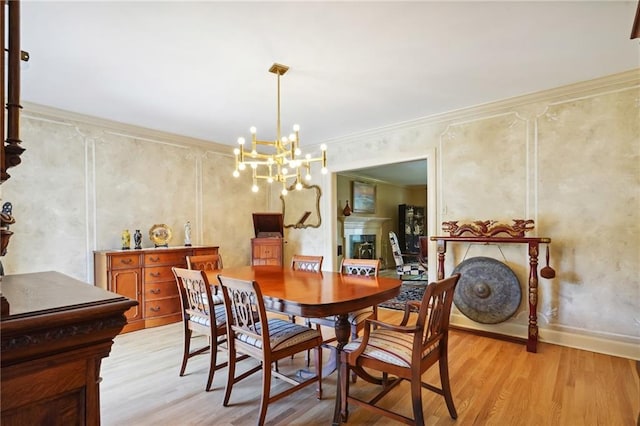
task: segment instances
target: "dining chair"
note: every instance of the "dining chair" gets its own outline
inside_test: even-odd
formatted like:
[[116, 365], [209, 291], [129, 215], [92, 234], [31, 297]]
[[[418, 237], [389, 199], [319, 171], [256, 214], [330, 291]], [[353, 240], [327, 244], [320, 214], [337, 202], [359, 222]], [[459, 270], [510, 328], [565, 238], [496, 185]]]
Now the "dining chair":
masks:
[[[194, 269], [206, 271], [213, 270], [219, 270], [223, 269], [222, 257], [218, 254], [209, 254], [205, 255], [198, 255], [186, 256], [187, 266], [188, 269]], [[213, 304], [217, 305], [223, 303], [223, 298], [218, 288], [217, 283], [214, 283], [212, 293]]]
[[313, 272], [321, 272], [321, 269], [323, 260], [323, 256], [315, 256], [294, 254], [292, 258], [291, 265], [292, 270], [299, 270]]
[[412, 279], [421, 278], [427, 279], [427, 265], [426, 260], [421, 262], [421, 253], [412, 254], [402, 253], [401, 250], [396, 233], [390, 230], [389, 235], [390, 242], [398, 276], [401, 280], [407, 276]]
[[[226, 277], [220, 274], [218, 278], [222, 291], [226, 310], [229, 360], [228, 376], [223, 405], [228, 407], [233, 385], [258, 371], [262, 371], [262, 390], [259, 414], [257, 424], [263, 426], [268, 405], [301, 389], [317, 382], [317, 398], [322, 399], [322, 353], [321, 349], [322, 337], [320, 331], [278, 318], [268, 318], [261, 290], [257, 282]], [[269, 366], [279, 360], [309, 349], [315, 349], [315, 375], [300, 381], [263, 366]], [[237, 353], [245, 354], [260, 361], [259, 365], [237, 376], [235, 374]], [[271, 395], [271, 377], [279, 378], [293, 386]]]
[[[451, 418], [456, 419], [457, 414], [451, 392], [448, 369], [448, 336], [450, 312], [455, 289], [461, 274], [455, 274], [448, 278], [429, 284], [421, 301], [408, 301], [402, 320], [398, 326], [372, 319], [366, 319], [362, 338], [348, 343], [341, 353], [341, 415], [344, 422], [348, 420], [348, 402], [352, 403], [400, 422], [413, 425], [424, 425], [421, 392], [422, 387], [437, 393], [444, 397]], [[376, 405], [378, 401], [404, 380], [410, 381], [413, 419]], [[372, 398], [365, 401], [349, 394], [349, 383], [348, 376], [350, 370], [355, 372], [367, 382], [382, 385], [382, 389]], [[421, 376], [438, 361], [440, 377], [440, 388], [422, 381]], [[415, 324], [409, 325], [409, 319], [415, 308], [419, 309]], [[383, 372], [382, 380], [370, 375], [371, 370]], [[392, 379], [388, 379], [389, 375], [396, 376]]]
[[[380, 260], [370, 259], [343, 259], [340, 268], [341, 273], [347, 275], [378, 276], [380, 265]], [[350, 313], [348, 319], [351, 331], [351, 339], [358, 338], [358, 333], [364, 326], [364, 319], [369, 318], [377, 319], [377, 307], [373, 306]], [[334, 328], [335, 326], [336, 316], [319, 318], [310, 318], [309, 321], [311, 324], [315, 324], [318, 329], [322, 326]], [[337, 339], [334, 337], [324, 341], [323, 343], [327, 348], [327, 344]], [[351, 379], [355, 382], [357, 378], [354, 372]], [[336, 350], [331, 345], [331, 350]]]
[[[320, 273], [322, 265], [323, 260], [323, 256], [317, 256], [305, 255], [293, 254], [291, 262], [291, 268], [294, 270], [305, 271], [309, 272]], [[310, 350], [308, 350], [305, 357], [307, 368], [310, 364]], [[305, 323], [307, 326], [311, 326], [310, 320], [305, 318]], [[295, 316], [291, 315], [290, 318], [292, 322], [295, 322]]]
[[[303, 255], [293, 254], [291, 262], [291, 269], [295, 270], [320, 273], [321, 269], [323, 260], [323, 256], [317, 256]], [[295, 315], [290, 315], [291, 322], [295, 322]]]
[[[205, 274], [200, 270], [195, 270], [173, 267], [172, 270], [176, 280], [181, 300], [184, 335], [183, 356], [179, 375], [184, 376], [188, 360], [193, 357], [209, 351], [210, 357], [209, 370], [206, 391], [211, 389], [215, 371], [226, 366], [226, 362], [217, 365], [218, 345], [226, 341], [226, 313], [223, 304], [214, 305], [211, 287]], [[208, 345], [191, 351], [191, 342], [194, 332], [208, 336]]]

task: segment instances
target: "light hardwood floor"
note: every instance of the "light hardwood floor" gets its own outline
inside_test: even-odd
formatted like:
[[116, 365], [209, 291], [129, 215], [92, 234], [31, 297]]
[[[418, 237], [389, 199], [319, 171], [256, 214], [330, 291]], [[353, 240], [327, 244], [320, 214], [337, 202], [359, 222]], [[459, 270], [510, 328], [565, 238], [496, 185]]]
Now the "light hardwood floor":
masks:
[[[423, 389], [425, 417], [427, 425], [573, 425], [629, 426], [636, 425], [640, 403], [639, 381], [635, 361], [542, 343], [537, 354], [527, 353], [523, 345], [478, 336], [462, 331], [451, 331], [450, 336], [450, 370], [452, 391], [458, 414], [457, 422], [450, 418], [442, 397]], [[176, 324], [128, 333], [117, 337], [110, 356], [103, 361], [101, 390], [102, 422], [103, 426], [140, 425], [253, 425], [257, 416], [261, 375], [257, 373], [234, 387], [229, 408], [222, 406], [227, 369], [216, 371], [212, 392], [205, 392], [208, 355], [190, 359], [185, 377], [178, 376], [182, 347], [181, 324]], [[269, 405], [266, 425], [331, 425], [336, 387], [335, 373], [323, 381], [323, 400], [316, 400], [313, 386]], [[411, 414], [408, 384], [403, 384], [383, 400], [387, 406]], [[380, 425], [393, 423], [352, 405], [348, 425]], [[299, 353], [293, 361], [280, 361], [280, 371], [295, 371], [303, 366], [304, 355]], [[371, 394], [372, 386], [360, 380], [351, 389], [358, 395]], [[380, 309], [381, 320], [392, 321], [399, 316], [399, 311]], [[424, 378], [439, 385], [437, 367], [425, 373]], [[218, 357], [227, 358], [223, 349]], [[274, 382], [274, 386], [288, 385]], [[322, 329], [329, 335], [331, 330]]]

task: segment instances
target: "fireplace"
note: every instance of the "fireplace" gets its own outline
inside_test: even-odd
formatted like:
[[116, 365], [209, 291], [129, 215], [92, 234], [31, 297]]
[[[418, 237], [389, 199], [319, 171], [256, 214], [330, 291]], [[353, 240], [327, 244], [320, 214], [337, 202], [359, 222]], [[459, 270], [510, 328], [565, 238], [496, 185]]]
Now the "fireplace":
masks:
[[383, 257], [384, 250], [383, 239], [383, 232], [382, 228], [384, 222], [390, 220], [390, 218], [371, 217], [361, 216], [349, 216], [340, 219], [343, 221], [343, 234], [345, 246], [344, 258], [376, 259]]
[[377, 259], [376, 240], [376, 234], [368, 234], [358, 235], [354, 234], [349, 236], [350, 253], [352, 254], [352, 258], [363, 259]]

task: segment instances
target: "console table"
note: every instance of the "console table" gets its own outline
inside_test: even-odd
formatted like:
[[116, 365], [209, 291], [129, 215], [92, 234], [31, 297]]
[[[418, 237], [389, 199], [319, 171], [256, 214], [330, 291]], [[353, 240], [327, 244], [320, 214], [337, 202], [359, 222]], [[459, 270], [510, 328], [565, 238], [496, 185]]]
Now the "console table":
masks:
[[[445, 275], [444, 267], [447, 242], [454, 243], [473, 243], [528, 244], [529, 264], [528, 295], [529, 311], [528, 334], [526, 348], [528, 352], [537, 352], [538, 333], [537, 316], [538, 286], [538, 273], [537, 269], [539, 250], [539, 244], [549, 244], [552, 239], [539, 237], [523, 237], [524, 231], [532, 228], [533, 221], [526, 221], [531, 224], [517, 226], [498, 225], [487, 229], [488, 222], [475, 222], [481, 225], [469, 225], [457, 226], [455, 222], [446, 222], [442, 225], [444, 230], [451, 230], [452, 236], [430, 236], [431, 241], [436, 241], [438, 257], [437, 276], [438, 280], [444, 279]], [[514, 236], [498, 237], [491, 235], [498, 232], [510, 232]], [[463, 236], [459, 234], [470, 231], [476, 234], [473, 236]]]
[[42, 272], [2, 276], [2, 294], [6, 299], [9, 312], [3, 312], [0, 323], [1, 345], [0, 359], [1, 407], [1, 421], [2, 426], [55, 424], [76, 425], [100, 425], [100, 406], [99, 389], [101, 360], [109, 355], [114, 338], [127, 322], [123, 313], [138, 303], [134, 300], [104, 290], [57, 272]]

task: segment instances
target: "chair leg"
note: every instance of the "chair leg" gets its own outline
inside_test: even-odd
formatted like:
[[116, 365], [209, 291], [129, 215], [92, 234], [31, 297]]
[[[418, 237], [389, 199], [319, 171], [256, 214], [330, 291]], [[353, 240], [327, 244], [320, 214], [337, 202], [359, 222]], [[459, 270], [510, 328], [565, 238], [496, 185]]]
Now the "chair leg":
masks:
[[341, 352], [340, 355], [340, 382], [339, 384], [341, 392], [341, 411], [340, 413], [342, 422], [346, 422], [348, 418], [348, 407], [349, 385], [349, 368], [347, 362], [347, 355], [345, 352]]
[[318, 378], [317, 387], [317, 399], [320, 400], [322, 399], [322, 347], [320, 344], [315, 350], [315, 361], [316, 365], [315, 368], [316, 374]]
[[417, 426], [424, 426], [424, 418], [421, 395], [421, 390], [422, 386], [421, 382], [421, 378], [419, 374], [414, 374], [411, 380], [411, 395], [413, 412], [415, 424]]
[[214, 332], [214, 334], [208, 338], [211, 340], [209, 341], [210, 355], [210, 362], [208, 378], [206, 389], [207, 392], [210, 391], [212, 384], [215, 372], [217, 360], [217, 337]]
[[235, 379], [236, 355], [235, 350], [235, 346], [232, 339], [228, 338], [227, 342], [228, 352], [228, 368], [227, 381], [225, 390], [225, 394], [223, 402], [223, 406], [228, 406], [228, 404]]
[[448, 371], [448, 358], [446, 353], [440, 356], [439, 362], [439, 366], [441, 382], [441, 385], [446, 404], [450, 414], [451, 418], [457, 419], [457, 413], [452, 396], [451, 392], [449, 376]]
[[[290, 318], [290, 322], [295, 324], [296, 322], [296, 317], [294, 315], [290, 315], [289, 318]], [[295, 354], [292, 354], [291, 357], [292, 361], [294, 358]], [[277, 366], [277, 363], [276, 364]]]
[[[352, 341], [358, 338], [358, 334], [357, 325], [352, 325], [351, 328], [351, 339]], [[357, 379], [357, 375], [355, 371], [351, 371], [351, 381], [352, 383], [356, 383]]]
[[179, 376], [183, 376], [186, 369], [187, 363], [189, 357], [192, 332], [189, 328], [185, 327], [184, 332], [183, 358], [180, 371]]
[[[306, 367], [309, 368], [310, 364], [311, 355], [310, 354], [311, 350], [309, 348], [306, 352], [305, 359], [306, 363]], [[312, 326], [311, 321], [307, 318], [305, 318], [305, 326], [309, 327], [310, 329]], [[320, 330], [320, 325], [316, 324], [316, 328], [319, 332]]]
[[270, 396], [271, 378], [271, 369], [267, 368], [263, 368], [263, 378], [262, 383], [263, 385], [261, 401], [259, 418], [257, 424], [261, 426], [264, 424], [264, 420], [266, 416]]

